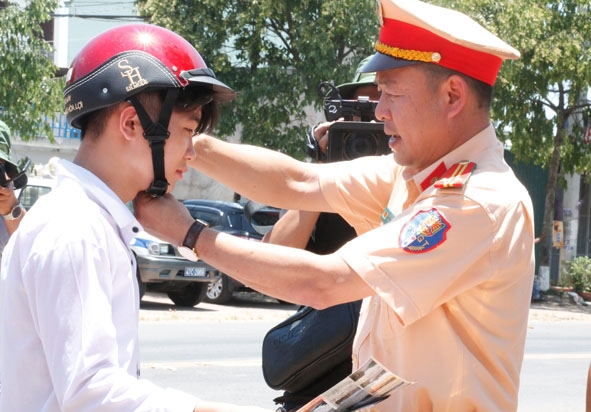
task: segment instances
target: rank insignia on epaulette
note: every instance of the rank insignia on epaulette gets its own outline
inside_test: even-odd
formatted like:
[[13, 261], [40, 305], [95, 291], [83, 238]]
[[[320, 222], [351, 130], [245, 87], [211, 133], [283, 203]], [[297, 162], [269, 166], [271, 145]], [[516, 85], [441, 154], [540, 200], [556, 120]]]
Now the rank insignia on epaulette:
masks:
[[476, 166], [474, 162], [463, 161], [456, 164], [449, 168], [445, 173], [434, 185], [437, 188], [460, 188], [464, 186], [467, 182]]

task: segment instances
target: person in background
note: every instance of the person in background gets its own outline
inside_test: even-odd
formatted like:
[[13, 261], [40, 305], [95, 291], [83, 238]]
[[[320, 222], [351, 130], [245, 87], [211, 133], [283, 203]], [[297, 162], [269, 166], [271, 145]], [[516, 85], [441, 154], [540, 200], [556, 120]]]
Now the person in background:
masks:
[[528, 193], [503, 158], [503, 143], [497, 138], [490, 116], [493, 87], [503, 61], [520, 58], [519, 52], [464, 14], [416, 0], [380, 0], [379, 10], [382, 23], [374, 57], [361, 70], [375, 73], [381, 95], [374, 114], [390, 138], [391, 155], [362, 157], [350, 161], [318, 164], [297, 161], [284, 154], [260, 147], [229, 143], [202, 134], [194, 137], [195, 156], [188, 164], [252, 200], [275, 207], [340, 213], [360, 234], [333, 253], [321, 256], [304, 250], [259, 242], [249, 242], [211, 229], [194, 220], [184, 206], [169, 195], [157, 199], [143, 194], [135, 199], [135, 216], [155, 235], [170, 242], [251, 287], [276, 298], [321, 309], [341, 303], [364, 299], [353, 349], [354, 369], [373, 358], [406, 380], [414, 382], [369, 409], [382, 412], [517, 411], [520, 369], [523, 359], [534, 270], [533, 206]]
[[18, 202], [15, 192], [15, 188], [11, 179], [18, 174], [18, 167], [12, 160], [12, 152], [11, 135], [10, 130], [6, 123], [0, 120], [0, 159], [1, 169], [4, 175], [0, 180], [4, 183], [0, 187], [0, 214], [2, 217], [3, 224], [0, 224], [0, 254], [1, 254], [9, 238], [18, 227], [26, 211]]
[[[323, 254], [331, 253], [338, 249], [341, 245], [355, 236], [354, 229], [336, 213], [325, 213], [296, 210], [287, 210], [269, 232], [264, 236], [263, 241], [299, 248], [305, 248], [316, 253]], [[361, 72], [362, 67], [370, 60], [371, 56], [362, 60], [359, 64], [351, 82], [336, 86], [342, 99], [355, 100], [362, 96], [368, 97], [370, 101], [376, 101], [380, 98], [375, 80], [375, 73], [365, 73]], [[313, 128], [308, 138], [317, 140], [317, 144], [308, 144], [306, 148], [310, 151], [309, 155], [319, 162], [326, 158], [328, 139], [328, 129], [335, 122], [323, 122]]]
[[[303, 249], [319, 254], [326, 254], [333, 253], [344, 244], [355, 236], [355, 230], [339, 215], [335, 213], [317, 212], [297, 210], [287, 210], [273, 227], [263, 238], [263, 242], [271, 243]], [[352, 362], [350, 358], [343, 361], [337, 366], [323, 372], [322, 376], [315, 380], [304, 388], [295, 392], [284, 391], [282, 395], [273, 401], [281, 405], [284, 411], [289, 412], [296, 410], [350, 374], [352, 370]], [[356, 100], [363, 96], [368, 97], [372, 101], [377, 101], [379, 97], [374, 73], [361, 73], [361, 68], [370, 60], [371, 56], [362, 60], [358, 66], [351, 82], [337, 86], [341, 99]], [[307, 144], [307, 149], [314, 148], [310, 154], [312, 158], [319, 162], [326, 158], [326, 153], [328, 141], [328, 128], [335, 122], [324, 122], [313, 129], [307, 139], [315, 139], [318, 144]], [[343, 303], [342, 306], [350, 305], [351, 308], [342, 308], [347, 313], [354, 313], [357, 321], [359, 312], [360, 301], [350, 303]], [[323, 324], [318, 324], [317, 328], [322, 328]], [[284, 350], [278, 346], [277, 351]], [[263, 368], [265, 360], [263, 356]]]
[[111, 29], [95, 37], [79, 53], [69, 68], [64, 96], [67, 119], [72, 126], [81, 129], [81, 143], [73, 162], [61, 160], [56, 167], [57, 182], [55, 188], [36, 202], [9, 241], [3, 257], [0, 284], [0, 379], [2, 386], [0, 410], [25, 412], [96, 411], [255, 412], [263, 409], [207, 401], [170, 388], [162, 388], [140, 377], [138, 337], [139, 301], [135, 259], [129, 243], [142, 228], [126, 205], [142, 190], [158, 197], [171, 190], [187, 170], [187, 164], [195, 155], [191, 140], [194, 134], [208, 131], [216, 124], [220, 103], [232, 100], [235, 92], [217, 79], [191, 44], [168, 29], [146, 24], [130, 24]]

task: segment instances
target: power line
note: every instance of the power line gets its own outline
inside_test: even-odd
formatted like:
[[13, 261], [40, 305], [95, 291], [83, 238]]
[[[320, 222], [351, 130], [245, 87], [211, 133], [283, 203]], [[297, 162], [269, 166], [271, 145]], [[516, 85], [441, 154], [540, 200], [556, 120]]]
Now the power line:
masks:
[[83, 14], [70, 13], [66, 14], [52, 14], [52, 17], [67, 17], [87, 19], [91, 19], [114, 20], [123, 19], [140, 20], [146, 20], [147, 18], [142, 16], [134, 15], [107, 15], [87, 14]]

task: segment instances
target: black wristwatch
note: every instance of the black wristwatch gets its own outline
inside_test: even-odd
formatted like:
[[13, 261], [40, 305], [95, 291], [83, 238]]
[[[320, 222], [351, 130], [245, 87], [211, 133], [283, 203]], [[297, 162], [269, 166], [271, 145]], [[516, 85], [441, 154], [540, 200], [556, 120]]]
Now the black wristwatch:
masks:
[[199, 259], [198, 255], [196, 252], [195, 247], [202, 230], [207, 227], [209, 227], [208, 223], [198, 219], [196, 219], [189, 229], [183, 241], [182, 245], [178, 246], [177, 249], [180, 255], [186, 259], [195, 262]]
[[11, 210], [8, 214], [4, 215], [1, 215], [4, 220], [8, 221], [15, 220], [20, 218], [24, 209], [20, 203], [17, 203]]

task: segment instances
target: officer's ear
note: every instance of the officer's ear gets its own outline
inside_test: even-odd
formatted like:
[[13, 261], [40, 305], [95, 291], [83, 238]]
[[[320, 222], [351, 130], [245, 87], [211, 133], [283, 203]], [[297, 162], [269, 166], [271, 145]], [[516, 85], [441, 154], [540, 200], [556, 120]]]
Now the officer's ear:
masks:
[[447, 110], [449, 116], [455, 116], [461, 112], [465, 106], [467, 101], [469, 89], [465, 79], [459, 75], [453, 74], [445, 79], [442, 84], [442, 90], [444, 97], [444, 103], [446, 104]]

